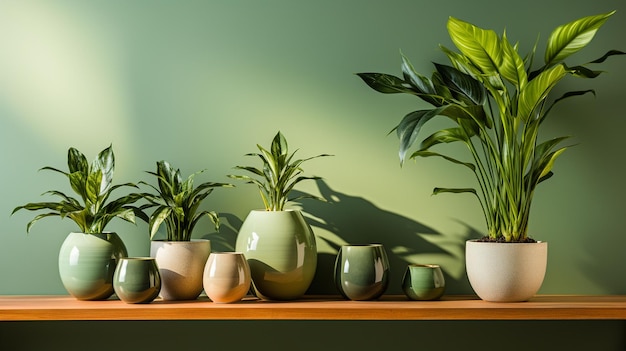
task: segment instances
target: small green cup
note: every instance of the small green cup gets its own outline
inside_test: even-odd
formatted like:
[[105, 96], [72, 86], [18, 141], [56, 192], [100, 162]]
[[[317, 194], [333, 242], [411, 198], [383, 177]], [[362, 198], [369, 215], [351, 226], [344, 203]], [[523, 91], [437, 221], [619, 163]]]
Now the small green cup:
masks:
[[128, 257], [120, 259], [116, 268], [113, 279], [113, 284], [115, 292], [119, 299], [127, 303], [135, 304], [152, 302], [159, 294], [161, 287], [161, 277], [155, 259], [150, 257]]
[[445, 280], [440, 266], [435, 264], [409, 264], [407, 267], [403, 278], [402, 285], [403, 290], [409, 299], [420, 301], [436, 300], [443, 296], [445, 289]]

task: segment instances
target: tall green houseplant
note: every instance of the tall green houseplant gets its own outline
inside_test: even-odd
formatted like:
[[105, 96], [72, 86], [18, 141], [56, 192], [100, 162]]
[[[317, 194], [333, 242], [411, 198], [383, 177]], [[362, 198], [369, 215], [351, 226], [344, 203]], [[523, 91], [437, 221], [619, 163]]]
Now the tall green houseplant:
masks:
[[257, 185], [265, 207], [263, 210], [252, 210], [244, 220], [237, 235], [236, 250], [244, 254], [249, 263], [254, 290], [257, 296], [271, 300], [290, 300], [298, 298], [304, 294], [314, 278], [317, 265], [317, 249], [315, 237], [312, 229], [305, 220], [299, 209], [284, 209], [288, 202], [304, 198], [324, 199], [311, 195], [288, 197], [295, 185], [305, 180], [319, 179], [319, 177], [304, 176], [301, 166], [305, 161], [330, 155], [324, 154], [302, 159], [295, 159], [296, 151], [290, 153], [286, 139], [280, 131], [273, 138], [269, 150], [258, 144], [259, 153], [251, 153], [244, 155], [261, 159], [262, 166], [258, 168], [253, 166], [238, 166], [234, 168], [248, 172], [252, 175], [229, 175], [229, 177]]
[[[379, 92], [389, 94], [401, 93], [416, 96], [435, 108], [414, 111], [406, 115], [394, 129], [400, 141], [399, 155], [401, 163], [405, 161], [408, 150], [414, 145], [418, 145], [408, 158], [427, 157], [439, 157], [464, 167], [474, 174], [479, 188], [435, 188], [433, 193], [470, 193], [477, 196], [487, 225], [489, 241], [524, 242], [528, 240], [528, 221], [536, 186], [553, 175], [552, 170], [554, 162], [568, 148], [562, 144], [568, 137], [563, 136], [541, 141], [538, 136], [540, 128], [554, 106], [565, 99], [589, 93], [596, 94], [593, 90], [570, 91], [555, 99], [550, 92], [566, 77], [595, 78], [603, 72], [589, 68], [589, 64], [600, 64], [610, 56], [625, 54], [621, 51], [611, 50], [596, 60], [580, 65], [565, 64], [565, 60], [589, 44], [597, 32], [614, 12], [585, 17], [557, 27], [548, 38], [542, 65], [534, 68], [536, 45], [525, 56], [519, 53], [519, 45], [510, 42], [505, 31], [500, 37], [495, 31], [483, 29], [451, 16], [447, 23], [448, 34], [459, 52], [440, 46], [452, 65], [435, 64], [435, 69], [430, 78], [418, 73], [407, 58], [402, 54], [402, 78], [393, 75], [380, 73], [357, 73], [368, 86]], [[471, 161], [458, 159], [435, 150], [436, 146], [448, 143], [463, 143], [471, 156]], [[438, 130], [417, 142], [423, 126], [436, 116], [446, 117], [454, 123], [453, 127]]]
[[58, 190], [50, 190], [43, 194], [53, 196], [56, 201], [35, 202], [16, 207], [12, 213], [22, 210], [35, 211], [45, 211], [35, 216], [27, 225], [27, 233], [39, 219], [50, 217], [70, 218], [81, 231], [69, 233], [61, 246], [58, 259], [61, 281], [68, 292], [79, 300], [94, 300], [105, 299], [114, 293], [113, 276], [119, 258], [127, 256], [127, 250], [121, 238], [114, 232], [105, 232], [105, 228], [115, 217], [134, 224], [137, 217], [147, 222], [149, 217], [144, 213], [145, 205], [139, 206], [134, 204], [144, 196], [137, 193], [130, 193], [115, 199], [111, 197], [113, 192], [121, 188], [138, 188], [134, 183], [128, 183], [113, 185], [113, 178], [115, 167], [115, 158], [111, 145], [100, 152], [90, 164], [80, 151], [72, 147], [68, 151], [67, 158], [68, 172], [52, 167], [45, 167], [41, 169], [51, 171], [64, 175], [69, 181], [69, 185], [77, 196], [75, 197]]

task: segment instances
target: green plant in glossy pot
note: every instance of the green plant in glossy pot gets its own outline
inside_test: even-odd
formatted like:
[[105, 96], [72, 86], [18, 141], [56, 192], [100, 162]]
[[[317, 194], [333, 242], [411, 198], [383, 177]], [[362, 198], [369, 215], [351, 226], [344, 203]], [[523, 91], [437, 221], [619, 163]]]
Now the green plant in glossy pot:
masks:
[[148, 222], [148, 217], [143, 211], [143, 206], [132, 205], [143, 197], [139, 194], [131, 193], [113, 200], [110, 195], [117, 189], [124, 187], [136, 188], [136, 184], [130, 183], [113, 185], [113, 177], [115, 166], [115, 158], [111, 145], [100, 152], [90, 164], [82, 153], [73, 147], [68, 150], [68, 172], [52, 167], [44, 167], [40, 170], [48, 170], [62, 174], [68, 178], [71, 188], [79, 198], [75, 198], [57, 190], [46, 191], [43, 195], [51, 195], [57, 198], [57, 201], [29, 203], [15, 208], [12, 213], [22, 210], [37, 211], [46, 211], [35, 216], [27, 225], [27, 233], [38, 220], [48, 217], [68, 218], [75, 222], [81, 231], [70, 233], [61, 246], [59, 256], [59, 271], [63, 285], [70, 294], [79, 300], [99, 300], [109, 298], [113, 293], [113, 276], [118, 259], [127, 256], [126, 247], [118, 235], [112, 232], [105, 232], [105, 228], [112, 219], [119, 218], [128, 222], [135, 223], [136, 216]]
[[[358, 73], [359, 77], [370, 87], [378, 92], [390, 94], [399, 93], [412, 95], [430, 104], [433, 108], [414, 111], [407, 114], [394, 129], [400, 141], [399, 155], [402, 165], [410, 148], [418, 145], [408, 158], [439, 157], [462, 167], [477, 180], [478, 188], [435, 188], [432, 194], [451, 193], [468, 193], [476, 196], [483, 212], [488, 234], [483, 239], [466, 241], [467, 273], [473, 288], [481, 298], [494, 301], [525, 301], [541, 287], [546, 267], [547, 243], [531, 239], [527, 233], [532, 200], [537, 185], [551, 177], [554, 161], [569, 147], [562, 144], [569, 137], [563, 136], [540, 140], [539, 130], [555, 105], [569, 98], [595, 92], [591, 90], [570, 91], [555, 99], [550, 92], [567, 77], [596, 78], [602, 73], [590, 67], [594, 64], [600, 64], [610, 56], [625, 54], [621, 51], [611, 50], [599, 58], [583, 65], [566, 64], [565, 60], [589, 44], [598, 30], [614, 12], [576, 19], [553, 30], [547, 41], [543, 63], [534, 68], [536, 44], [525, 56], [518, 52], [519, 45], [510, 42], [505, 32], [500, 37], [495, 31], [484, 29], [451, 16], [447, 23], [448, 33], [458, 52], [441, 46], [451, 65], [435, 63], [435, 69], [430, 78], [418, 73], [406, 57], [402, 55], [402, 78], [393, 75], [378, 73]], [[418, 141], [423, 126], [435, 117], [447, 118], [453, 124], [435, 131]], [[464, 145], [468, 153], [469, 161], [437, 150], [442, 144], [457, 143]], [[502, 271], [506, 265], [519, 273], [505, 272], [507, 278], [497, 277], [494, 270]], [[536, 263], [511, 260], [527, 255], [537, 258]], [[488, 254], [494, 250], [503, 251], [492, 260]], [[529, 251], [518, 255], [518, 250]], [[475, 268], [474, 262], [483, 264]], [[490, 288], [482, 288], [483, 282]]]
[[330, 155], [324, 154], [302, 159], [295, 159], [296, 152], [289, 153], [287, 141], [280, 130], [273, 139], [269, 150], [257, 144], [260, 153], [250, 153], [245, 156], [258, 157], [261, 161], [263, 167], [243, 166], [234, 167], [248, 172], [253, 175], [228, 175], [232, 178], [242, 180], [257, 186], [265, 206], [265, 210], [252, 210], [245, 219], [239, 231], [236, 242], [236, 250], [244, 254], [250, 267], [254, 291], [261, 298], [271, 300], [292, 300], [302, 296], [310, 285], [315, 274], [317, 263], [317, 248], [314, 234], [311, 228], [306, 222], [300, 210], [284, 208], [288, 202], [306, 198], [324, 199], [311, 195], [303, 195], [291, 198], [289, 194], [295, 185], [305, 180], [312, 180], [321, 178], [304, 176], [301, 166], [305, 161]]
[[[202, 273], [211, 250], [210, 239], [193, 239], [192, 235], [199, 221], [204, 218], [208, 218], [213, 222], [215, 229], [219, 229], [219, 217], [216, 212], [203, 209], [201, 205], [216, 187], [233, 187], [232, 183], [206, 182], [194, 185], [195, 177], [203, 171], [191, 174], [185, 180], [181, 175], [180, 170], [173, 167], [167, 162], [162, 160], [157, 162], [156, 172], [146, 171], [157, 179], [157, 185], [155, 186], [143, 181], [139, 183], [149, 186], [154, 192], [142, 194], [154, 209], [149, 219], [149, 229], [151, 240], [151, 256], [155, 258], [160, 271], [162, 282], [160, 294], [164, 300], [193, 300], [199, 296], [203, 288]], [[154, 240], [155, 236], [163, 223], [166, 228], [166, 240]]]

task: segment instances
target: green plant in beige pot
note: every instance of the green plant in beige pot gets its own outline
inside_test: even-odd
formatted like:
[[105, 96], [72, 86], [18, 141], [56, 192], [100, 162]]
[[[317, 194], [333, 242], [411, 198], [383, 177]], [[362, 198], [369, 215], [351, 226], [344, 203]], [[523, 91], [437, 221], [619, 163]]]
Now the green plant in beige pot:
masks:
[[71, 188], [79, 198], [75, 198], [57, 190], [49, 190], [43, 195], [51, 195], [59, 199], [55, 201], [30, 203], [14, 208], [13, 213], [21, 210], [44, 211], [33, 218], [27, 225], [27, 232], [31, 230], [32, 225], [42, 218], [51, 217], [69, 218], [76, 223], [81, 231], [70, 233], [62, 243], [58, 260], [60, 277], [65, 288], [71, 295], [80, 300], [103, 300], [113, 295], [113, 275], [119, 258], [127, 257], [127, 250], [121, 238], [115, 232], [106, 232], [105, 228], [112, 219], [118, 218], [135, 224], [136, 216], [148, 222], [148, 217], [143, 211], [143, 206], [132, 205], [143, 197], [139, 194], [131, 193], [113, 200], [110, 195], [117, 189], [124, 187], [136, 188], [136, 184], [130, 183], [112, 185], [115, 166], [114, 154], [111, 145], [100, 152], [90, 164], [81, 152], [74, 148], [68, 150], [67, 162], [69, 170], [68, 172], [51, 167], [43, 167], [42, 170], [48, 170], [62, 174], [68, 178]]
[[329, 155], [323, 154], [303, 159], [294, 159], [295, 152], [289, 153], [287, 141], [280, 130], [273, 139], [269, 150], [257, 144], [260, 153], [250, 153], [245, 156], [259, 157], [263, 167], [237, 166], [235, 168], [249, 172], [253, 175], [230, 175], [231, 178], [242, 180], [258, 186], [265, 209], [253, 210], [249, 212], [240, 229], [236, 241], [236, 250], [243, 253], [249, 263], [254, 291], [258, 297], [269, 300], [292, 300], [301, 297], [309, 287], [314, 277], [317, 265], [317, 250], [315, 237], [313, 231], [304, 218], [300, 210], [284, 208], [288, 202], [304, 198], [324, 199], [311, 195], [304, 195], [290, 198], [289, 195], [294, 186], [302, 181], [321, 178], [303, 176], [302, 163], [312, 159]]
[[[601, 72], [590, 68], [588, 64], [600, 64], [610, 56], [625, 54], [613, 49], [596, 60], [583, 65], [567, 65], [564, 61], [590, 43], [598, 30], [614, 12], [581, 18], [557, 27], [548, 38], [543, 63], [534, 68], [536, 44], [526, 56], [518, 53], [519, 45], [510, 42], [505, 32], [500, 37], [495, 31], [483, 29], [451, 16], [447, 23], [448, 34], [458, 51], [440, 46], [452, 65], [435, 64], [435, 69], [430, 78], [419, 74], [406, 57], [402, 55], [402, 78], [393, 75], [378, 73], [357, 73], [370, 88], [382, 93], [401, 93], [413, 95], [430, 104], [434, 108], [415, 111], [406, 115], [394, 129], [400, 141], [399, 155], [402, 164], [411, 146], [418, 145], [408, 158], [439, 157], [462, 167], [477, 180], [478, 188], [435, 188], [433, 193], [468, 193], [476, 196], [484, 214], [488, 232], [483, 239], [467, 240], [466, 245], [466, 269], [471, 286], [480, 298], [491, 301], [525, 301], [532, 297], [543, 283], [547, 262], [547, 242], [533, 240], [527, 233], [532, 200], [538, 184], [551, 177], [554, 161], [568, 148], [562, 144], [568, 137], [562, 136], [540, 140], [539, 131], [554, 105], [572, 97], [595, 92], [591, 90], [570, 91], [555, 99], [550, 92], [566, 77], [596, 78]], [[437, 116], [447, 118], [453, 124], [435, 131], [418, 141], [423, 126]], [[438, 150], [443, 144], [460, 143], [467, 148], [469, 159], [462, 159]]]
[[[205, 210], [201, 206], [204, 200], [218, 187], [233, 187], [229, 183], [205, 182], [194, 186], [194, 179], [201, 171], [192, 174], [185, 179], [181, 176], [180, 170], [173, 167], [166, 161], [157, 161], [156, 172], [146, 171], [157, 179], [157, 186], [142, 181], [140, 184], [149, 186], [154, 192], [142, 194], [154, 209], [149, 219], [149, 229], [151, 241], [150, 255], [155, 258], [161, 277], [161, 288], [160, 295], [163, 300], [193, 300], [198, 298], [203, 289], [203, 271], [211, 250], [211, 242], [207, 239], [196, 239], [192, 238], [194, 230], [201, 219], [208, 217], [213, 223], [217, 231], [220, 223], [218, 214], [214, 211]], [[166, 239], [154, 239], [163, 223], [166, 230]]]

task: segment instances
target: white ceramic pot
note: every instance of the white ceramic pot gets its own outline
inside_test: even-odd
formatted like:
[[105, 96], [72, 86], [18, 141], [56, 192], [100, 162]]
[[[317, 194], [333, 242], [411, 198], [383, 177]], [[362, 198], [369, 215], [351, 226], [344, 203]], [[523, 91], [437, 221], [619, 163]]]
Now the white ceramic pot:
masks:
[[483, 242], [469, 239], [466, 243], [466, 269], [469, 281], [474, 291], [482, 300], [496, 302], [519, 302], [526, 301], [535, 295], [542, 285], [547, 266], [547, 242], [525, 243], [505, 243]]
[[203, 271], [211, 250], [210, 240], [198, 239], [189, 241], [151, 241], [151, 245], [150, 256], [155, 258], [161, 278], [161, 288], [160, 295], [163, 300], [192, 300], [197, 299], [203, 289]]
[[247, 294], [250, 289], [251, 283], [251, 275], [249, 266], [245, 257], [241, 252], [219, 252], [217, 253], [211, 253], [205, 266], [203, 278], [203, 285], [207, 296], [215, 303], [231, 303], [239, 301]]

